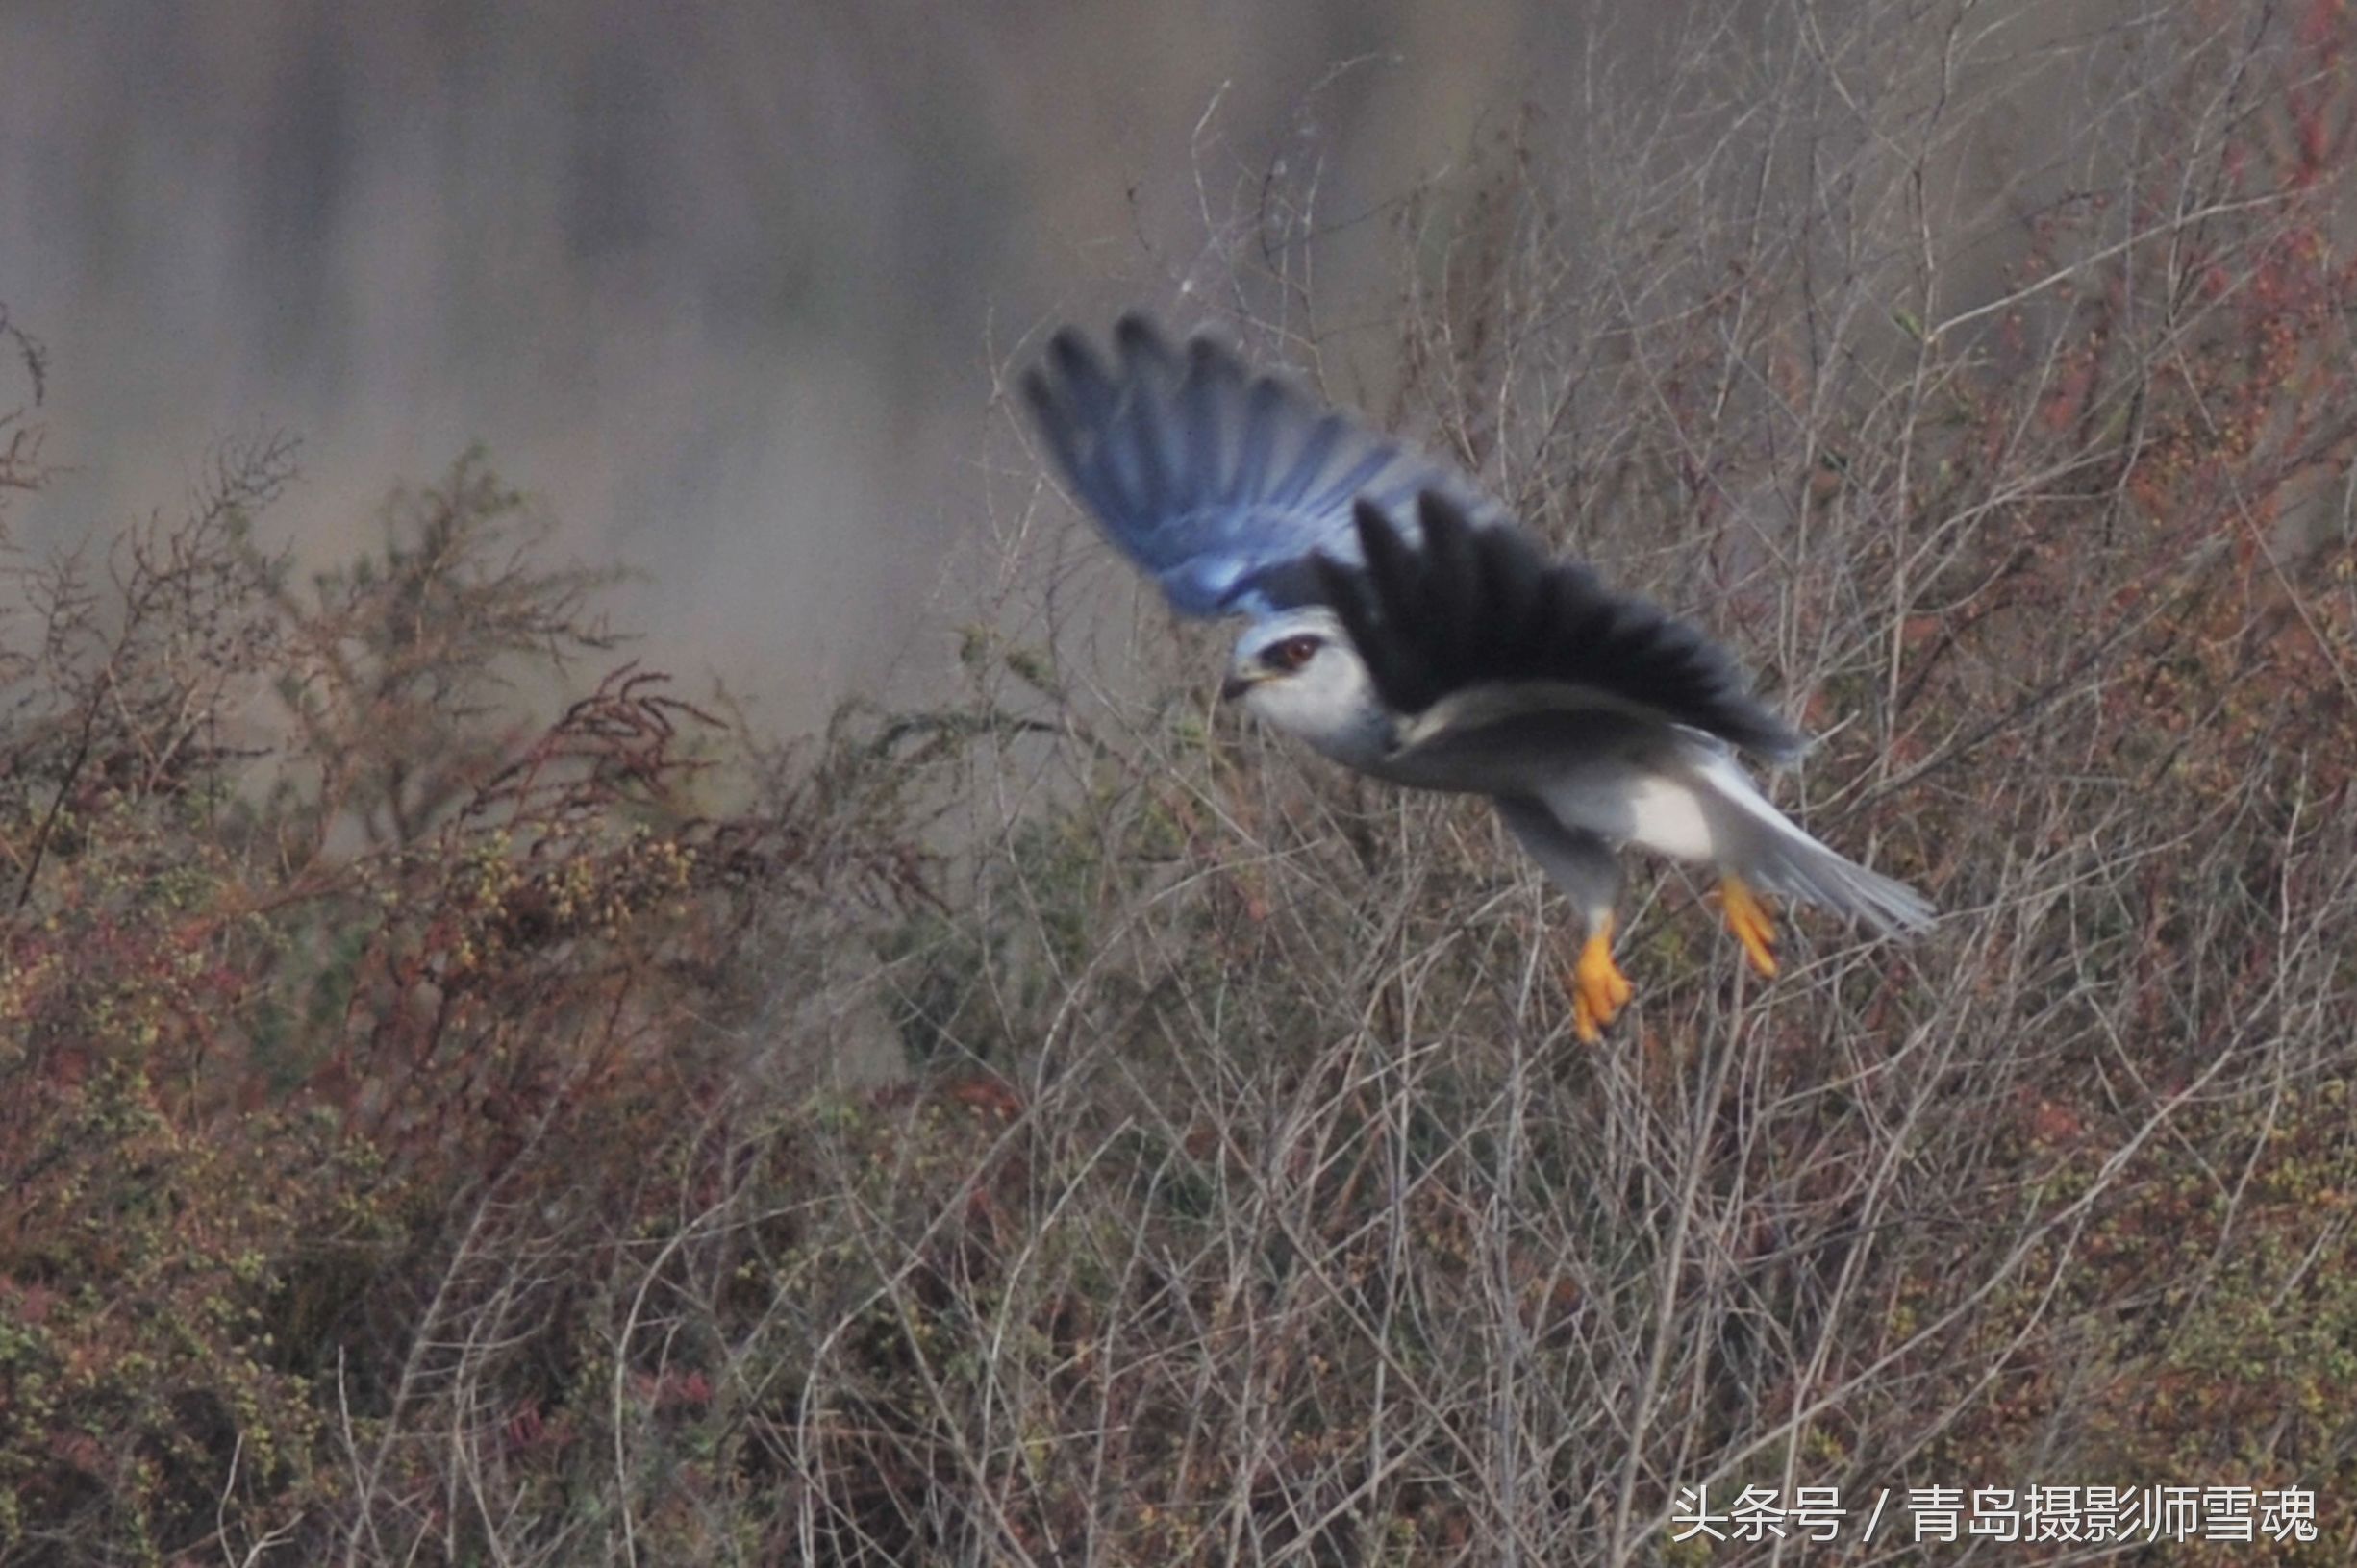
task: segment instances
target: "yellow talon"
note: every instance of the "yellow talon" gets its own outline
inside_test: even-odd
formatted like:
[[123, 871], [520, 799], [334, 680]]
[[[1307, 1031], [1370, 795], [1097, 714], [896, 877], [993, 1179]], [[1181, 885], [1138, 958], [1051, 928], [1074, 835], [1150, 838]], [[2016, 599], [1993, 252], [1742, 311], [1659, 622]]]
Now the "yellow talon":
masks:
[[1765, 977], [1774, 977], [1779, 969], [1773, 950], [1777, 935], [1772, 916], [1766, 901], [1740, 879], [1728, 874], [1721, 882], [1722, 915], [1729, 929], [1743, 947], [1755, 970]]
[[1617, 968], [1610, 950], [1614, 921], [1609, 913], [1596, 923], [1575, 962], [1571, 983], [1575, 1031], [1584, 1042], [1594, 1044], [1633, 994], [1630, 983]]

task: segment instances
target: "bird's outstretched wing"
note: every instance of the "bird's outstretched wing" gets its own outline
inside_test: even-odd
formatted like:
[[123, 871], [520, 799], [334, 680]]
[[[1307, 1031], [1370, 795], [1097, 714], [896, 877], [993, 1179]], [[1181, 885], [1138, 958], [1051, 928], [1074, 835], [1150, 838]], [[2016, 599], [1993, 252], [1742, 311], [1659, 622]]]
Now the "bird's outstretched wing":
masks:
[[1357, 549], [1351, 557], [1324, 553], [1313, 563], [1319, 593], [1341, 621], [1386, 705], [1405, 715], [1426, 714], [1453, 698], [1467, 721], [1558, 709], [1604, 709], [1686, 726], [1774, 761], [1791, 760], [1806, 749], [1806, 739], [1754, 699], [1735, 660], [1701, 633], [1642, 599], [1610, 591], [1584, 566], [1550, 560], [1522, 529], [1476, 525], [1445, 495], [1419, 497], [1417, 535], [1409, 535], [1381, 509], [1363, 505], [1354, 511]]
[[1068, 328], [1051, 339], [1043, 363], [1026, 373], [1021, 386], [1048, 448], [1071, 487], [1120, 549], [1157, 583], [1175, 610], [1192, 616], [1267, 613], [1316, 598], [1312, 555], [1351, 564], [1361, 560], [1352, 509], [1363, 504], [1389, 519], [1399, 536], [1416, 538], [1416, 497], [1440, 494], [1468, 525], [1503, 522], [1505, 513], [1460, 475], [1274, 377], [1250, 375], [1231, 351], [1198, 336], [1177, 352], [1148, 320], [1131, 313], [1115, 330], [1116, 361], [1106, 366], [1084, 337]]

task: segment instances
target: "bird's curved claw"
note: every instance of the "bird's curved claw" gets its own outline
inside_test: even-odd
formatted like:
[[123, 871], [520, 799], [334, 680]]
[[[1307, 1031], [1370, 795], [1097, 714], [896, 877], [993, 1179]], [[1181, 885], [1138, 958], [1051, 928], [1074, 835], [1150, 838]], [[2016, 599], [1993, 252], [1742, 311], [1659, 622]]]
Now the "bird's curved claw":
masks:
[[1575, 963], [1569, 987], [1573, 1003], [1575, 1031], [1582, 1041], [1594, 1044], [1634, 994], [1631, 986], [1611, 957], [1612, 921], [1608, 915], [1592, 931]]
[[1723, 918], [1731, 933], [1741, 942], [1754, 969], [1764, 977], [1772, 978], [1779, 972], [1774, 950], [1777, 933], [1771, 911], [1764, 899], [1740, 879], [1731, 875], [1723, 878], [1720, 888]]

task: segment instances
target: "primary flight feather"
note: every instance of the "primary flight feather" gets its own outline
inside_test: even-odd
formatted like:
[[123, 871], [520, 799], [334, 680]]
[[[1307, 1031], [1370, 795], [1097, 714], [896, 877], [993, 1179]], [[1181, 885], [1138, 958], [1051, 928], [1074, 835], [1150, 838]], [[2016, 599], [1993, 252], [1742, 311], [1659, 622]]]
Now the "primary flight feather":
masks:
[[1584, 566], [1558, 560], [1462, 475], [1272, 376], [1255, 375], [1208, 336], [1175, 351], [1148, 320], [1134, 314], [1117, 323], [1111, 364], [1067, 328], [1021, 386], [1047, 448], [1076, 496], [1181, 615], [1246, 615], [1222, 693], [1341, 763], [1403, 786], [1481, 794], [1573, 903], [1587, 933], [1570, 983], [1578, 1033], [1593, 1040], [1631, 995], [1610, 953], [1624, 844], [1716, 867], [1726, 921], [1760, 972], [1774, 974], [1774, 928], [1762, 891], [1844, 913], [1889, 934], [1928, 925], [1933, 910], [1915, 890], [1845, 859], [1797, 829], [1759, 792], [1735, 758], [1740, 751], [1773, 763], [1797, 759], [1806, 740], [1755, 698], [1735, 660], [1698, 631], [1641, 599], [1610, 591]]
[[1306, 602], [1308, 560], [1320, 549], [1355, 560], [1353, 510], [1363, 500], [1403, 516], [1424, 492], [1445, 496], [1484, 522], [1504, 522], [1504, 514], [1458, 475], [1341, 413], [1322, 408], [1283, 381], [1250, 376], [1233, 355], [1210, 338], [1195, 338], [1181, 355], [1144, 318], [1131, 314], [1116, 325], [1113, 365], [1102, 362], [1083, 336], [1067, 329], [1052, 338], [1043, 363], [1026, 375], [1021, 386], [1045, 443], [1071, 487], [1120, 549], [1160, 586], [1175, 610], [1188, 616], [1261, 615]]

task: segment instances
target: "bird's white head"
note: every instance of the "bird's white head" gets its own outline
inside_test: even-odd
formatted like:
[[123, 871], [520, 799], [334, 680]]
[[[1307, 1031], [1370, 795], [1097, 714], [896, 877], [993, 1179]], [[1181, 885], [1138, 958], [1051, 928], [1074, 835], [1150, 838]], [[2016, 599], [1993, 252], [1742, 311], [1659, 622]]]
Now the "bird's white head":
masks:
[[1369, 674], [1336, 615], [1324, 608], [1310, 605], [1254, 623], [1239, 639], [1221, 693], [1224, 698], [1241, 701], [1249, 712], [1344, 764], [1364, 769], [1379, 761], [1392, 745], [1394, 722], [1375, 692]]

